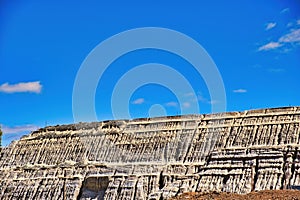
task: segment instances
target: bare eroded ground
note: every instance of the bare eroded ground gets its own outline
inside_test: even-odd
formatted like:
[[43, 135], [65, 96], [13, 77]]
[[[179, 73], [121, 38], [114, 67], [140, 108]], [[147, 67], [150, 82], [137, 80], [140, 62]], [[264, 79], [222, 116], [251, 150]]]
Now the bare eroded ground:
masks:
[[300, 191], [298, 190], [264, 190], [266, 191], [253, 192], [244, 195], [231, 193], [219, 193], [215, 192], [207, 193], [186, 193], [172, 199], [175, 200], [187, 199], [194, 200], [300, 200]]

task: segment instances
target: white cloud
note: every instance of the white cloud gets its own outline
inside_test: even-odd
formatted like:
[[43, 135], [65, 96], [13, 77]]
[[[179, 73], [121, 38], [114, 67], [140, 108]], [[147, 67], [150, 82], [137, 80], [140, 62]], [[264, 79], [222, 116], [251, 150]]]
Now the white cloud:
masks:
[[282, 12], [279, 13], [284, 13], [289, 12], [290, 9], [288, 8], [286, 8], [280, 11]]
[[135, 100], [131, 103], [136, 105], [139, 104], [143, 104], [145, 102], [144, 98], [139, 98]]
[[167, 101], [166, 106], [171, 107], [177, 107], [178, 105], [178, 103], [176, 102], [170, 101], [172, 102], [168, 102]]
[[182, 104], [183, 108], [188, 108], [197, 104], [199, 105], [199, 103], [209, 104], [212, 105], [220, 103], [220, 101], [218, 100], [211, 100], [207, 98], [204, 97], [200, 91], [196, 92], [198, 93], [192, 93], [194, 92], [189, 93], [185, 93], [184, 95], [185, 99], [185, 102]]
[[248, 91], [245, 89], [237, 89], [232, 91], [235, 93], [246, 93]]
[[271, 42], [269, 43], [264, 45], [260, 47], [259, 47], [258, 51], [266, 51], [278, 48], [279, 47], [283, 45], [278, 42]]
[[191, 92], [187, 93], [185, 93], [184, 96], [186, 97], [190, 97], [196, 95], [195, 93]]
[[275, 22], [271, 22], [267, 24], [266, 23], [266, 27], [265, 30], [269, 30], [275, 27], [276, 25], [276, 23]]
[[293, 30], [289, 33], [281, 37], [279, 40], [280, 43], [295, 43], [293, 42], [297, 43], [300, 42], [300, 29], [295, 29], [297, 30]]
[[29, 125], [14, 126], [12, 127], [2, 125], [1, 128], [1, 129], [3, 132], [3, 134], [20, 133], [21, 132], [29, 131], [28, 132], [36, 130], [39, 128], [38, 126], [29, 124]]
[[188, 108], [192, 105], [188, 102], [184, 102], [183, 105], [184, 108]]
[[22, 82], [15, 84], [3, 83], [5, 84], [0, 85], [0, 92], [9, 93], [19, 93], [24, 92], [39, 93], [41, 92], [42, 86], [40, 83], [40, 81], [36, 81], [34, 82]]
[[198, 101], [206, 103], [209, 103], [209, 100], [204, 97], [200, 94], [198, 94], [197, 99]]
[[258, 48], [258, 51], [266, 51], [276, 49], [282, 46], [293, 43], [294, 44], [300, 44], [300, 29], [293, 29], [288, 33], [280, 37], [277, 42], [269, 42], [269, 43], [262, 46]]
[[190, 102], [195, 102], [202, 101], [202, 99], [204, 99], [199, 91], [198, 93], [191, 92], [189, 93], [184, 94], [185, 99]]
[[210, 103], [208, 104], [214, 105], [219, 103], [221, 101], [216, 100], [212, 100], [208, 102]]
[[298, 19], [298, 20], [287, 23], [286, 27], [289, 28], [295, 27], [294, 28], [298, 26], [299, 24], [300, 26], [300, 19]]

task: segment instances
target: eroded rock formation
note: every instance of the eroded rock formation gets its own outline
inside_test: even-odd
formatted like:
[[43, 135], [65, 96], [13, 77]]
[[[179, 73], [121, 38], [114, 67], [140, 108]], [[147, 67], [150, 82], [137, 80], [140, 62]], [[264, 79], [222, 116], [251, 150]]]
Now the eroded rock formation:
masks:
[[211, 190], [241, 193], [247, 193], [253, 190], [281, 189], [294, 185], [300, 185], [300, 165], [299, 161], [300, 133], [300, 107], [266, 109], [216, 114], [151, 118], [117, 121], [108, 121], [46, 127], [30, 134], [2, 149], [0, 157], [0, 199], [139, 199], [167, 199], [188, 191], [204, 191]]

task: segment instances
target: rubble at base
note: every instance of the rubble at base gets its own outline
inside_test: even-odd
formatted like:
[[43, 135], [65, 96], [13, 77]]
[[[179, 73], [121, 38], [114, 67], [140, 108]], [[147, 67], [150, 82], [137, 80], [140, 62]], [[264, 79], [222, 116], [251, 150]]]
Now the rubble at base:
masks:
[[298, 190], [262, 190], [264, 191], [253, 192], [246, 194], [227, 193], [221, 192], [197, 192], [185, 193], [176, 197], [170, 199], [173, 200], [183, 200], [181, 199], [190, 200], [272, 200], [300, 200], [300, 191]]

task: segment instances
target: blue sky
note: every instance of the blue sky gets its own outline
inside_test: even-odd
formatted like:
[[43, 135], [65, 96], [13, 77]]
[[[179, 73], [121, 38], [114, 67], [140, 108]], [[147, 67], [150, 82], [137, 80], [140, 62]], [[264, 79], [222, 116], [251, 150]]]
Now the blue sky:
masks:
[[[182, 1], [125, 1], [90, 1], [83, 3], [71, 1], [51, 1], [45, 2], [34, 0], [20, 1], [22, 0], [11, 1], [5, 0], [0, 3], [0, 123], [4, 132], [3, 141], [4, 145], [30, 131], [46, 125], [73, 123], [72, 104], [73, 87], [77, 72], [85, 58], [99, 43], [116, 34], [131, 29], [145, 27], [159, 27], [171, 29], [187, 35], [203, 46], [215, 63], [223, 80], [226, 96], [227, 111], [238, 111], [259, 108], [300, 105], [300, 78], [300, 1], [190, 1], [186, 4]], [[175, 94], [167, 88], [154, 83], [140, 86], [133, 94], [128, 105], [132, 118], [152, 116], [164, 114], [170, 115], [194, 113], [193, 105], [198, 103], [201, 113], [210, 113], [212, 104], [218, 104], [220, 100], [211, 98], [207, 87], [203, 79], [187, 61], [171, 53], [155, 49], [144, 49], [123, 55], [112, 63], [102, 76], [96, 92], [95, 105], [98, 120], [113, 119], [110, 103], [112, 91], [118, 80], [132, 68], [145, 63], [160, 63], [170, 66], [186, 77], [194, 89], [197, 99], [190, 98], [188, 93]], [[184, 101], [181, 111], [175, 95], [183, 95]]]

